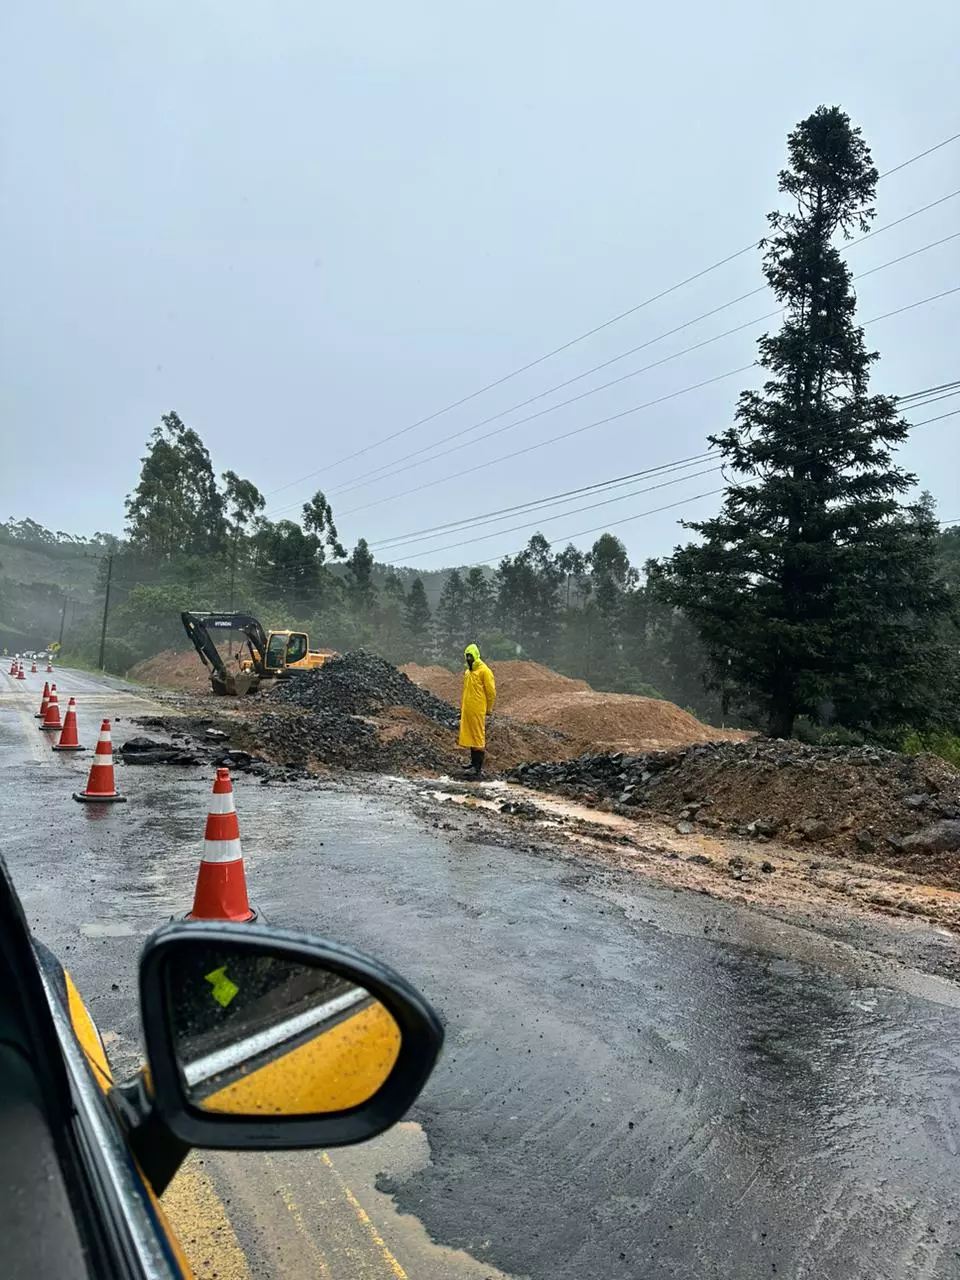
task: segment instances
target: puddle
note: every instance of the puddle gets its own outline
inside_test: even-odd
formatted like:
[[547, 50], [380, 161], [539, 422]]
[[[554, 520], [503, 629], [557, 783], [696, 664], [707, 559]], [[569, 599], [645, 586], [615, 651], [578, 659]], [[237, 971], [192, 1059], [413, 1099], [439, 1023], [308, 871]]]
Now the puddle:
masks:
[[[618, 815], [597, 810], [576, 802], [549, 796], [539, 791], [500, 782], [474, 784], [476, 789], [464, 791], [439, 789], [422, 792], [423, 796], [439, 802], [451, 801], [469, 808], [475, 808], [500, 813], [504, 800], [522, 800], [534, 806], [543, 813], [552, 815], [558, 820], [581, 822], [615, 831], [623, 835], [636, 836], [638, 821]], [[531, 824], [538, 826], [556, 826], [556, 822], [540, 820]], [[480, 788], [496, 798], [476, 794]]]
[[125, 923], [107, 922], [90, 922], [80, 925], [80, 932], [85, 936], [92, 938], [123, 937], [136, 937], [139, 931], [133, 926]]

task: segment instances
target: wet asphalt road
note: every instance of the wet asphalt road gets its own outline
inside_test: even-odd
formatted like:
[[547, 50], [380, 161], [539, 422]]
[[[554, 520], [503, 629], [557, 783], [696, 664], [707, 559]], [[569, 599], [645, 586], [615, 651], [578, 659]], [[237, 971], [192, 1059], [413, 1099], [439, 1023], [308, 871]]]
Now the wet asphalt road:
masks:
[[[693, 894], [676, 893], [584, 862], [469, 842], [425, 823], [412, 811], [413, 783], [384, 781], [374, 794], [313, 784], [266, 787], [240, 776], [236, 790], [251, 895], [269, 920], [325, 934], [387, 959], [424, 991], [448, 1024], [447, 1051], [408, 1125], [377, 1147], [331, 1155], [366, 1196], [389, 1252], [368, 1262], [348, 1245], [324, 1266], [271, 1240], [275, 1216], [246, 1166], [207, 1163], [253, 1275], [481, 1277], [501, 1273], [536, 1280], [620, 1280], [627, 1277], [812, 1277], [845, 1280], [960, 1276], [960, 1077], [960, 992], [955, 985], [886, 963], [852, 945]], [[90, 758], [53, 759], [15, 685], [0, 675], [0, 840], [33, 927], [71, 969], [121, 1068], [136, 1058], [135, 966], [140, 940], [154, 925], [188, 909], [211, 780], [200, 770], [128, 768], [117, 771], [131, 802], [100, 814], [69, 799]], [[144, 709], [128, 693], [109, 691], [91, 677], [61, 673], [60, 686], [81, 698], [81, 736], [92, 744], [100, 714], [119, 714], [115, 743], [136, 731], [126, 718]], [[317, 1190], [318, 1156], [276, 1157], [317, 1249], [324, 1245], [326, 1193]], [[463, 1254], [432, 1253], [431, 1240]]]

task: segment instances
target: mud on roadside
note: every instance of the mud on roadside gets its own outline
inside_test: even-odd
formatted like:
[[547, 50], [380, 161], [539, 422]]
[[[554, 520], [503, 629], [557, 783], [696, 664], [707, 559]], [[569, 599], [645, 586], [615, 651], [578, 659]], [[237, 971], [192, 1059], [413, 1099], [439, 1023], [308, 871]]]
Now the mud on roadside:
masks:
[[[682, 834], [666, 819], [593, 808], [572, 799], [499, 780], [478, 785], [453, 782], [443, 773], [453, 755], [396, 770], [405, 776], [413, 807], [426, 823], [454, 832], [470, 843], [486, 842], [534, 852], [548, 852], [597, 866], [642, 876], [660, 886], [699, 893], [793, 921], [802, 920], [823, 931], [848, 930], [851, 920], [897, 922], [938, 930], [941, 937], [960, 937], [960, 892], [925, 882], [919, 875], [812, 845], [796, 846], [767, 837], [762, 841], [695, 828]], [[281, 759], [262, 738], [260, 717], [249, 704], [168, 693], [160, 697], [171, 709], [170, 716], [148, 718], [147, 727], [185, 742], [211, 744], [207, 734], [211, 728], [225, 735], [210, 753], [233, 748], [250, 752], [265, 781], [295, 781], [325, 776], [359, 789], [380, 789], [392, 759], [385, 757], [379, 772], [365, 771], [362, 764], [347, 769], [317, 758]], [[960, 952], [954, 970], [946, 961], [930, 970], [960, 977]]]
[[547, 852], [642, 876], [663, 887], [695, 892], [844, 937], [853, 921], [895, 923], [931, 929], [936, 963], [918, 966], [945, 976], [960, 979], [960, 892], [927, 884], [909, 873], [811, 849], [805, 850], [772, 841], [760, 844], [747, 839], [696, 832], [680, 834], [666, 822], [593, 811], [567, 799], [530, 791], [509, 783], [461, 784], [444, 782], [418, 788], [415, 806], [423, 819], [460, 834], [467, 841], [496, 843], [531, 852]]

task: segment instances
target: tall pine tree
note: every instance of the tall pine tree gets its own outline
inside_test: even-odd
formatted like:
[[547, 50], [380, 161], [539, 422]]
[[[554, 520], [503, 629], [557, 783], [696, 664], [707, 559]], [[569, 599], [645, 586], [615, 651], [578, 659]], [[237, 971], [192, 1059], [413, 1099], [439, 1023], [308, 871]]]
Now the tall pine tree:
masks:
[[447, 578], [438, 602], [436, 621], [436, 628], [441, 657], [448, 661], [458, 660], [465, 645], [469, 640], [464, 638], [466, 630], [465, 619], [466, 593], [462, 577], [457, 569], [453, 569]]
[[494, 591], [482, 568], [475, 566], [470, 569], [464, 582], [464, 630], [472, 642], [492, 625], [494, 606]]
[[899, 499], [914, 482], [891, 458], [908, 431], [892, 397], [869, 394], [869, 371], [878, 356], [865, 347], [849, 270], [834, 241], [870, 226], [877, 173], [861, 134], [839, 108], [821, 107], [798, 125], [788, 139], [788, 165], [779, 176], [779, 190], [794, 201], [793, 211], [768, 215], [772, 234], [764, 244], [764, 274], [786, 314], [782, 329], [759, 341], [759, 363], [768, 375], [762, 390], [742, 392], [733, 426], [712, 440], [733, 475], [719, 517], [687, 526], [702, 537], [655, 567], [657, 586], [692, 619], [706, 647], [713, 685], [733, 691], [733, 699], [773, 736], [788, 737], [798, 716], [843, 715], [847, 723], [874, 730], [930, 719], [930, 683], [939, 659], [939, 622], [950, 602], [935, 575], [930, 512], [901, 506]]
[[405, 607], [405, 619], [413, 660], [419, 663], [429, 662], [432, 657], [431, 634], [432, 617], [423, 582], [418, 576], [412, 583]]

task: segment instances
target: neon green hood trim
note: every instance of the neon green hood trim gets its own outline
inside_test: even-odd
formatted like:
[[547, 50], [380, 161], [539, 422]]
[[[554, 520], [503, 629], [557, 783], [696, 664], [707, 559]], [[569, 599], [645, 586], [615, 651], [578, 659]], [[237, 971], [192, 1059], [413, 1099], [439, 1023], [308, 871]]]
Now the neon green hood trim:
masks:
[[469, 644], [464, 651], [464, 656], [465, 660], [469, 656], [473, 658], [475, 662], [482, 660], [478, 646], [475, 644]]

